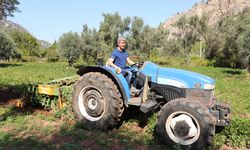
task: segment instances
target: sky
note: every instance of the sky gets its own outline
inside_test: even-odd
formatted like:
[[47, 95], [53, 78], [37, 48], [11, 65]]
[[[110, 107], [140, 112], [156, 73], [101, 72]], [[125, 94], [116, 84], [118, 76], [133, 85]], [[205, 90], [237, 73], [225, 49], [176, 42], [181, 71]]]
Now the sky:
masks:
[[158, 27], [160, 23], [164, 22], [169, 18], [179, 12], [184, 12], [191, 8], [194, 4], [202, 0], [123, 0], [125, 1], [117, 0], [66, 0], [19, 0], [20, 4], [18, 7], [21, 12], [16, 12], [13, 17], [9, 17], [8, 19], [23, 26], [33, 35], [38, 39], [47, 41], [52, 43], [56, 40], [57, 41], [62, 34], [71, 31], [81, 33], [83, 25], [87, 24], [89, 28], [94, 29], [92, 28], [99, 29], [100, 24], [104, 19], [102, 13], [107, 14], [108, 13], [113, 14], [117, 12], [124, 18], [128, 16], [132, 18], [135, 16], [140, 17], [144, 20], [144, 24], [150, 25], [152, 27]]

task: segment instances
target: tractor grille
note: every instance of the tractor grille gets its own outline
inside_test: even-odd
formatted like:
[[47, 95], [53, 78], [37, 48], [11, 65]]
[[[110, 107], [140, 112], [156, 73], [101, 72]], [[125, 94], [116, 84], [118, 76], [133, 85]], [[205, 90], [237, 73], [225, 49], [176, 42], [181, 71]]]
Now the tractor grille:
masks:
[[171, 90], [169, 89], [163, 89], [165, 100], [169, 101], [175, 99], [180, 98], [178, 97], [182, 97], [182, 94], [180, 92]]
[[160, 95], [164, 97], [164, 100], [168, 101], [172, 101], [171, 100], [183, 97], [185, 97], [185, 89], [181, 89], [176, 87], [166, 85], [154, 84], [155, 83], [151, 84], [151, 90], [156, 92], [158, 96], [159, 95]]

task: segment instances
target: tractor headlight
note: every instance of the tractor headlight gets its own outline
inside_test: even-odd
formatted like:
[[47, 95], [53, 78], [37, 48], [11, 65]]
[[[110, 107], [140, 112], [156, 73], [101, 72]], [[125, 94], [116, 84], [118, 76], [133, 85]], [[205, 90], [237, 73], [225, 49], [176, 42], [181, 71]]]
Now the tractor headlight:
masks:
[[204, 84], [204, 89], [207, 90], [213, 90], [215, 88], [215, 84]]

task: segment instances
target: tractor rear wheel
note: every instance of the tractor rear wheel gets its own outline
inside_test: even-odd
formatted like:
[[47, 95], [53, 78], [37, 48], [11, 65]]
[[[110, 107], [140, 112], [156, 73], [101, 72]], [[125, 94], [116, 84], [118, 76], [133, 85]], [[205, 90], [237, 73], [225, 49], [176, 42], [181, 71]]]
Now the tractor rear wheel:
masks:
[[80, 124], [83, 124], [85, 127], [93, 129], [93, 128], [97, 129], [106, 130], [114, 128], [120, 120], [124, 110], [124, 106], [121, 97], [121, 95], [117, 87], [113, 82], [113, 81], [103, 74], [95, 72], [92, 72], [85, 74], [79, 78], [74, 87], [73, 94], [73, 110]]
[[196, 149], [194, 150], [205, 149], [210, 144], [215, 133], [215, 119], [209, 114], [208, 109], [203, 106], [199, 103], [183, 98], [171, 101], [163, 106], [159, 113], [158, 118], [157, 127], [157, 131], [161, 139], [169, 145], [173, 146], [180, 149]]

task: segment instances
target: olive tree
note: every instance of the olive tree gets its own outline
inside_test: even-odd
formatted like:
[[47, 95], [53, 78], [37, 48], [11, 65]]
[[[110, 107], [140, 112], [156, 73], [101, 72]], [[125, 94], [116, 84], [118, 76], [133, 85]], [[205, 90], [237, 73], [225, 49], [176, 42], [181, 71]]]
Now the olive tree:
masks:
[[8, 60], [14, 55], [15, 51], [15, 45], [12, 39], [6, 34], [4, 32], [0, 31], [0, 61], [4, 60]]
[[239, 50], [239, 55], [244, 65], [248, 68], [248, 72], [250, 73], [250, 27], [245, 34], [243, 40], [242, 46], [240, 52]]
[[67, 59], [69, 66], [72, 67], [74, 63], [80, 56], [80, 38], [78, 34], [73, 32], [67, 32], [69, 33], [64, 33], [59, 39], [58, 46], [58, 50], [61, 55], [62, 56]]

